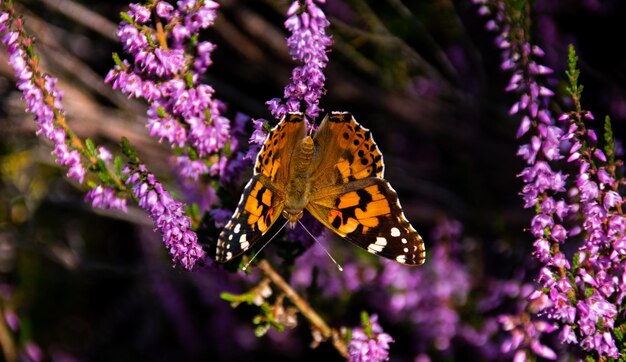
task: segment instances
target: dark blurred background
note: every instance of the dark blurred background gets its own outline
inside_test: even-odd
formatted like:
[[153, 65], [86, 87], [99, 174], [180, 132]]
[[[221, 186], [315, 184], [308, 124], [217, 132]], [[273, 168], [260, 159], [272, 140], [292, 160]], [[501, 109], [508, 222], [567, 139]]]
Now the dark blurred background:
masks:
[[[256, 311], [248, 306], [234, 310], [218, 297], [221, 291], [241, 291], [252, 285], [229, 272], [188, 272], [172, 266], [146, 215], [133, 204], [127, 215], [95, 210], [82, 201], [85, 189], [67, 180], [50, 155], [51, 146], [36, 137], [32, 116], [24, 113], [20, 93], [16, 90], [5, 51], [0, 52], [0, 292], [5, 308], [20, 317], [19, 343], [35, 342], [45, 358], [60, 361], [83, 360], [293, 360], [341, 359], [326, 343], [309, 351], [310, 333], [305, 321], [293, 331], [256, 338], [250, 321]], [[465, 243], [466, 258], [480, 264], [484, 274], [498, 279], [533, 278], [532, 239], [525, 231], [532, 216], [517, 195], [523, 184], [515, 177], [525, 165], [516, 155], [519, 143], [515, 138], [518, 119], [507, 114], [517, 95], [503, 92], [510, 75], [500, 70], [500, 51], [493, 44], [495, 34], [483, 30], [486, 19], [477, 15], [477, 6], [468, 1], [328, 0], [323, 8], [330, 21], [334, 44], [326, 72], [328, 93], [320, 100], [323, 110], [351, 111], [362, 125], [371, 129], [385, 159], [386, 177], [397, 191], [408, 219], [425, 237], [441, 219], [459, 219], [472, 242]], [[122, 51], [114, 35], [120, 12], [127, 9], [124, 1], [31, 0], [15, 2], [34, 38], [44, 69], [59, 78], [70, 126], [79, 134], [116, 149], [122, 135], [130, 139], [147, 165], [176, 192], [177, 188], [167, 163], [169, 148], [150, 138], [144, 124], [145, 105], [128, 99], [101, 81], [113, 64], [111, 53]], [[599, 120], [610, 114], [617, 138], [623, 139], [626, 115], [626, 56], [619, 41], [624, 33], [626, 3], [617, 0], [541, 1], [532, 2], [529, 20], [531, 41], [545, 49], [544, 65], [556, 70], [550, 87], [558, 94], [552, 107], [555, 115], [570, 107], [562, 84], [568, 43], [575, 46], [581, 61], [584, 106]], [[283, 24], [289, 1], [251, 1], [223, 0], [216, 24], [202, 35], [218, 45], [205, 80], [216, 89], [216, 96], [227, 104], [229, 117], [239, 112], [274, 122], [263, 102], [281, 95], [295, 64], [288, 55]], [[336, 305], [332, 299], [311, 298], [333, 325], [357, 325], [360, 307], [368, 307], [377, 294], [366, 285], [360, 293], [343, 293]], [[392, 346], [392, 360], [411, 360], [415, 354], [409, 330], [397, 324], [389, 328], [397, 343]], [[450, 360], [465, 360], [462, 347], [441, 357]], [[360, 252], [335, 240], [331, 248]]]

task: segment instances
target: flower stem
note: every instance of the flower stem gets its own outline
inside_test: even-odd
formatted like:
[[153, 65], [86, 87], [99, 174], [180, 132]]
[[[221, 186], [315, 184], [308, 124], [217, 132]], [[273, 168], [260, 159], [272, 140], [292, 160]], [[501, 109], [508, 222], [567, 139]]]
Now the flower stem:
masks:
[[274, 269], [266, 260], [261, 260], [258, 265], [259, 269], [273, 282], [298, 309], [309, 321], [313, 327], [319, 330], [323, 337], [327, 339], [330, 338], [333, 345], [344, 358], [348, 358], [348, 352], [347, 347], [340, 337], [338, 332], [329, 327], [326, 323], [305, 300], [300, 297], [278, 273]]

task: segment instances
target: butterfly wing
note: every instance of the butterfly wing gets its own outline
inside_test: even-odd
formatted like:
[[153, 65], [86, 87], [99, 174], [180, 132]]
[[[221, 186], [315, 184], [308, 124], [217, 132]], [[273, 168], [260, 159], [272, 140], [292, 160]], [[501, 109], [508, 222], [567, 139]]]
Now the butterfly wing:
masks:
[[314, 137], [314, 142], [320, 150], [314, 164], [314, 171], [311, 178], [313, 182], [313, 188], [318, 189], [332, 185], [344, 184], [350, 181], [372, 177], [384, 178], [384, 165], [382, 155], [374, 141], [369, 130], [359, 124], [350, 113], [342, 112], [333, 112], [324, 118]]
[[303, 139], [306, 133], [306, 128], [303, 113], [288, 113], [269, 133], [257, 157], [254, 169], [254, 175], [264, 174], [276, 188], [281, 189], [285, 186], [288, 181], [289, 175], [289, 168], [293, 152], [297, 143]]
[[219, 235], [216, 251], [216, 261], [225, 262], [239, 255], [248, 249], [263, 236], [280, 216], [284, 205], [284, 199], [281, 192], [274, 188], [264, 175], [256, 175], [248, 182], [241, 196], [238, 206], [230, 220]]
[[290, 113], [284, 117], [269, 133], [256, 159], [253, 176], [244, 189], [237, 207], [231, 219], [219, 235], [216, 250], [216, 261], [225, 262], [243, 253], [264, 235], [280, 216], [284, 207], [285, 198], [284, 189], [288, 179], [289, 164], [291, 160], [291, 155], [297, 142], [303, 138], [306, 132], [303, 115], [298, 113]]
[[422, 239], [404, 216], [396, 193], [386, 180], [371, 177], [364, 179], [351, 181], [346, 184], [330, 186], [320, 190], [311, 198], [306, 208], [316, 219], [342, 237], [374, 254], [388, 258], [400, 263], [413, 266], [423, 264], [425, 257], [425, 247]]

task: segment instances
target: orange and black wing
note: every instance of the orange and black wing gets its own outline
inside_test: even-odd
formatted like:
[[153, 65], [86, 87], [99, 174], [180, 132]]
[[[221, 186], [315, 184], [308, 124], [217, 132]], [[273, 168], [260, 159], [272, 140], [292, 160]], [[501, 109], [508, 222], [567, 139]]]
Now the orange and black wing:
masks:
[[370, 131], [358, 123], [350, 113], [342, 112], [333, 112], [325, 117], [314, 136], [314, 143], [319, 150], [314, 161], [314, 171], [312, 175], [313, 188], [317, 189], [332, 185], [343, 184], [352, 181], [372, 177], [384, 178], [384, 165], [382, 155], [373, 139]]
[[281, 192], [272, 187], [264, 175], [256, 175], [248, 182], [241, 196], [238, 206], [230, 220], [219, 235], [216, 251], [216, 260], [219, 262], [225, 262], [239, 255], [247, 250], [265, 234], [280, 216], [282, 212], [284, 204], [284, 200]]
[[299, 113], [290, 113], [284, 117], [269, 133], [257, 157], [254, 169], [254, 175], [244, 189], [237, 207], [231, 219], [219, 235], [216, 250], [216, 261], [225, 262], [239, 255], [248, 249], [264, 235], [280, 216], [284, 207], [285, 197], [284, 191], [288, 178], [289, 166], [295, 145], [305, 136], [306, 128], [303, 115]]
[[342, 237], [372, 253], [394, 260], [399, 263], [413, 266], [422, 264], [425, 260], [425, 247], [422, 239], [404, 216], [396, 193], [386, 180], [372, 177], [366, 179], [351, 181], [346, 184], [332, 186], [319, 190], [311, 199], [306, 208], [316, 219]]
[[289, 168], [295, 146], [306, 136], [306, 125], [304, 121], [304, 117], [302, 113], [288, 113], [269, 133], [257, 157], [254, 169], [254, 175], [262, 174], [267, 177], [272, 184], [278, 189], [283, 189], [289, 178]]

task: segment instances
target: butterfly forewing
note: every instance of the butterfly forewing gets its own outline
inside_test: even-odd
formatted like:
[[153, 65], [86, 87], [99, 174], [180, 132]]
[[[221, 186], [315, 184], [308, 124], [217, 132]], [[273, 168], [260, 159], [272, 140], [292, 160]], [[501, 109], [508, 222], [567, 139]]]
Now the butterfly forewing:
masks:
[[312, 175], [313, 188], [318, 189], [331, 185], [336, 185], [359, 179], [374, 177], [382, 178], [384, 174], [384, 165], [382, 155], [372, 137], [370, 131], [359, 124], [350, 113], [343, 112], [333, 112], [325, 117], [315, 135], [314, 140], [320, 151], [314, 163], [315, 170]]
[[425, 250], [423, 240], [404, 216], [396, 194], [387, 181], [377, 178], [369, 178], [355, 181], [342, 185], [328, 187], [319, 191], [310, 201], [307, 208], [312, 215], [326, 226], [341, 236], [371, 253], [385, 257], [407, 265], [421, 265], [425, 259]]
[[236, 210], [232, 217], [219, 236], [216, 249], [216, 260], [220, 262], [228, 261], [244, 252], [263, 236], [280, 216], [282, 212], [285, 198], [284, 187], [288, 181], [291, 156], [296, 144], [304, 137], [306, 130], [302, 114], [291, 113], [285, 116], [269, 133], [257, 157], [254, 169], [254, 176], [245, 187]]
[[263, 145], [255, 163], [254, 174], [262, 174], [269, 178], [273, 185], [280, 190], [285, 186], [289, 178], [289, 167], [295, 147], [303, 138], [306, 133], [306, 127], [303, 115], [299, 113], [289, 113], [270, 131]]

